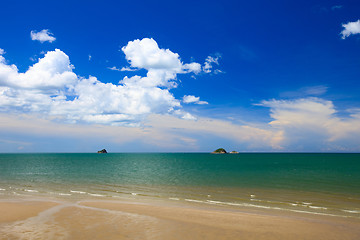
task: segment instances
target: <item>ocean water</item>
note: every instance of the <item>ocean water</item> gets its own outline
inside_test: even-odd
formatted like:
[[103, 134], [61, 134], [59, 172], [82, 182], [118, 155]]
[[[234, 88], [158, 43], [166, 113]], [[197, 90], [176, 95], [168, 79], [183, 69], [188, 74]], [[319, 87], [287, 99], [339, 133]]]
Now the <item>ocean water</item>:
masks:
[[6, 199], [20, 197], [57, 197], [77, 200], [93, 198], [100, 199], [153, 199], [185, 202], [197, 204], [209, 204], [222, 206], [276, 209], [284, 211], [303, 212], [311, 214], [333, 215], [360, 218], [360, 154], [310, 153], [248, 153], [217, 155], [205, 153], [113, 153], [105, 154], [77, 153], [75, 154], [0, 154], [0, 199]]

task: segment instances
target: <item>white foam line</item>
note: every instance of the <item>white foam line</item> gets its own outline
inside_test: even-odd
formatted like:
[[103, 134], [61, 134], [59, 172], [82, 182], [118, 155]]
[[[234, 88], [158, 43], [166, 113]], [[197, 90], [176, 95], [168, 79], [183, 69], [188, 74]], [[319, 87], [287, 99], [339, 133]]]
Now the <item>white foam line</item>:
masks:
[[29, 189], [24, 189], [24, 191], [29, 192], [38, 192], [40, 191]]
[[58, 195], [65, 196], [71, 196], [73, 194], [63, 193], [58, 193]]
[[190, 199], [183, 199], [186, 201], [191, 202], [204, 203], [206, 202], [198, 200]]
[[70, 190], [71, 193], [86, 194], [86, 192], [73, 190]]
[[136, 196], [138, 194], [136, 193], [131, 193], [131, 195]]
[[[253, 207], [257, 208], [270, 209], [278, 210], [295, 212], [300, 213], [304, 213], [311, 214], [328, 216], [341, 217], [349, 217], [347, 216], [337, 215], [333, 214], [323, 213], [313, 212], [305, 211], [301, 210], [287, 209], [276, 207], [272, 207], [260, 205], [250, 204], [244, 203], [240, 203], [242, 204], [236, 203], [225, 202], [206, 200], [208, 201], [204, 203], [213, 204], [217, 204], [234, 206]], [[360, 211], [359, 212], [360, 214]]]
[[309, 208], [318, 209], [322, 209], [327, 210], [327, 208], [325, 207], [313, 206], [309, 206]]
[[0, 191], [5, 191], [7, 189], [0, 188]]
[[207, 203], [214, 204], [223, 204], [223, 202], [210, 200], [207, 200]]
[[94, 194], [88, 193], [89, 195], [94, 196], [101, 197], [105, 197], [105, 195], [98, 194]]
[[356, 210], [342, 210], [343, 212], [354, 213], [360, 213], [360, 211]]
[[177, 201], [181, 199], [177, 198], [168, 198], [171, 200], [177, 200]]

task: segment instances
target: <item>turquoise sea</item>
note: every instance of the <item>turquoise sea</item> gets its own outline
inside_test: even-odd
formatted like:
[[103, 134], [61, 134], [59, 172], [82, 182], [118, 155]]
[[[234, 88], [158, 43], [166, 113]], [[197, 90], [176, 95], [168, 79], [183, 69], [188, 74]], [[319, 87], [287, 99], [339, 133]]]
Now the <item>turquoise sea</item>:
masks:
[[77, 200], [93, 198], [114, 200], [119, 199], [152, 199], [234, 207], [245, 207], [265, 209], [274, 209], [297, 212], [307, 212], [311, 214], [336, 215], [360, 218], [360, 154], [312, 153], [245, 153], [220, 155], [204, 153], [110, 153], [106, 154], [78, 153], [70, 154], [0, 154], [0, 199], [28, 197], [45, 197], [64, 198]]

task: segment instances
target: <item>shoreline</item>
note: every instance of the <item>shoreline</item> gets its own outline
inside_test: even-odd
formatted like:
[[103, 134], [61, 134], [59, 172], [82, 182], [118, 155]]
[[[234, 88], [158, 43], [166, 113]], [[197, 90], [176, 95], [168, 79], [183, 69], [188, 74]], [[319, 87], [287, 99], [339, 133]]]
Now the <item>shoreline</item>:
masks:
[[277, 211], [286, 214], [290, 214], [294, 213], [360, 219], [359, 201], [357, 197], [335, 193], [333, 194], [321, 192], [308, 192], [293, 190], [265, 189], [253, 188], [227, 188], [201, 187], [157, 186], [153, 187], [132, 185], [119, 187], [107, 186], [87, 185], [80, 185], [63, 188], [63, 186], [46, 186], [46, 188], [32, 186], [4, 187], [0, 188], [0, 201], [8, 199], [11, 201], [17, 199], [41, 199], [53, 201], [66, 201], [71, 202], [91, 200], [98, 201], [119, 201], [123, 200], [139, 202], [159, 202], [164, 204], [168, 202], [173, 205], [195, 205], [205, 207], [215, 208], [244, 209]]
[[24, 238], [51, 239], [149, 239], [239, 239], [325, 239], [359, 239], [360, 233], [360, 219], [329, 216], [322, 216], [302, 213], [288, 212], [265, 209], [237, 208], [220, 206], [166, 202], [158, 202], [146, 200], [138, 201], [124, 199], [115, 201], [90, 199], [78, 201], [68, 201], [52, 199], [22, 199], [4, 199], [0, 201], [0, 239]]

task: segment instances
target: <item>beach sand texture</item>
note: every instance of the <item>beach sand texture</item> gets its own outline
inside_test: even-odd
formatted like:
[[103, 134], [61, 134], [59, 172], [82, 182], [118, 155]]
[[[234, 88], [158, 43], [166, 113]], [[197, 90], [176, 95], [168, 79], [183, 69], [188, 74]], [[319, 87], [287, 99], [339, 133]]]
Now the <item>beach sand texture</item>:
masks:
[[328, 217], [303, 214], [278, 214], [272, 211], [250, 212], [228, 209], [208, 208], [202, 208], [191, 206], [174, 206], [149, 203], [136, 203], [97, 201], [73, 203], [63, 202], [24, 201], [0, 202], [0, 239], [132, 239], [248, 239], [314, 239], [318, 240], [323, 239], [329, 240], [334, 239], [360, 239], [360, 220], [352, 218]]

